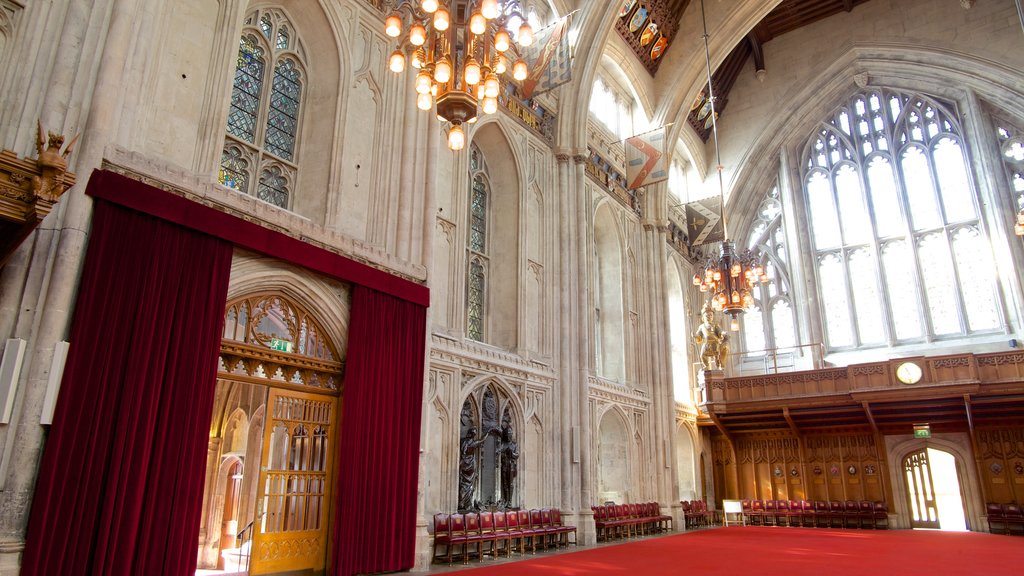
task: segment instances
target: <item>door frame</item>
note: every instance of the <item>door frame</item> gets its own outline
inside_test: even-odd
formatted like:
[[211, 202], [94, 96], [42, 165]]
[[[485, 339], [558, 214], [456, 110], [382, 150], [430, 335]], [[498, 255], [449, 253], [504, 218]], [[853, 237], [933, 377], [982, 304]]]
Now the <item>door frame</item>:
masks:
[[987, 531], [987, 526], [983, 520], [985, 501], [979, 480], [969, 436], [965, 433], [942, 433], [927, 439], [914, 438], [911, 434], [886, 436], [885, 440], [890, 480], [892, 488], [892, 502], [888, 502], [890, 513], [896, 513], [895, 521], [891, 522], [893, 528], [910, 529], [912, 516], [907, 496], [909, 488], [903, 470], [903, 462], [909, 455], [925, 448], [933, 448], [952, 454], [955, 458], [968, 528], [972, 531]]

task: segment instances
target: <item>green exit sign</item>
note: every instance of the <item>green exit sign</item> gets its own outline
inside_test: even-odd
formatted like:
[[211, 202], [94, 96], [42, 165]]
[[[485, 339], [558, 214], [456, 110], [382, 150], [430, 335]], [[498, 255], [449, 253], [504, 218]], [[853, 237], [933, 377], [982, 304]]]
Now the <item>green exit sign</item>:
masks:
[[930, 425], [926, 423], [924, 424], [913, 424], [914, 436], [916, 438], [931, 438]]
[[292, 352], [292, 343], [289, 341], [275, 338], [271, 338], [270, 347], [274, 350], [288, 353]]

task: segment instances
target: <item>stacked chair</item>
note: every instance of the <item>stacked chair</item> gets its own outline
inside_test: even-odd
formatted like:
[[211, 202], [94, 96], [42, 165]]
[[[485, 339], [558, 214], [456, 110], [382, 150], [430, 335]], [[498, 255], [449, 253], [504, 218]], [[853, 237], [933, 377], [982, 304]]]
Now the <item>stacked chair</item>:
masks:
[[986, 514], [989, 526], [990, 532], [994, 533], [1011, 534], [1024, 534], [1024, 514], [1019, 506], [1014, 503], [1005, 504], [987, 503], [986, 508]]
[[888, 509], [886, 503], [879, 501], [838, 501], [774, 500], [746, 499], [741, 501], [743, 515], [747, 523], [754, 525], [851, 528], [888, 529]]
[[[446, 559], [450, 566], [457, 555], [466, 564], [472, 555], [482, 559], [486, 553], [496, 558], [503, 549], [508, 557], [514, 549], [523, 554], [528, 547], [532, 553], [539, 547], [566, 546], [570, 543], [576, 544], [576, 526], [563, 525], [560, 510], [556, 508], [526, 510], [490, 511], [459, 513], [436, 513], [433, 520], [434, 531], [433, 560]], [[438, 555], [439, 548], [443, 553]]]
[[592, 506], [598, 540], [643, 535], [671, 529], [671, 516], [660, 514], [659, 504], [655, 501], [641, 504], [611, 504]]

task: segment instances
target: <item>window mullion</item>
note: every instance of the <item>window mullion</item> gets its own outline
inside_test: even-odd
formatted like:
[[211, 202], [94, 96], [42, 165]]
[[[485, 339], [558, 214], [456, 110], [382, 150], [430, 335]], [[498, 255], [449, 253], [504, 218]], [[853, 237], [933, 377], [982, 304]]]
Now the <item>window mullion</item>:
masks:
[[[925, 292], [918, 247], [918, 235], [915, 233], [906, 184], [906, 177], [902, 162], [900, 158], [907, 147], [905, 146], [894, 156], [893, 163], [897, 196], [904, 219], [904, 237], [911, 260], [913, 264], [911, 272], [913, 285], [906, 287], [907, 291], [913, 289], [918, 301], [918, 320], [925, 342], [930, 342], [934, 340], [934, 331], [930, 311]], [[895, 143], [895, 133], [893, 137]]]
[[944, 200], [934, 158], [934, 144], [944, 135], [940, 132], [929, 144], [927, 158], [930, 176], [933, 182], [933, 188], [943, 225], [942, 234], [950, 261], [951, 270], [954, 280], [954, 288], [953, 293], [956, 303], [956, 313], [961, 335], [969, 333], [964, 300], [962, 294], [962, 285], [960, 281], [951, 235], [953, 231], [947, 220]]

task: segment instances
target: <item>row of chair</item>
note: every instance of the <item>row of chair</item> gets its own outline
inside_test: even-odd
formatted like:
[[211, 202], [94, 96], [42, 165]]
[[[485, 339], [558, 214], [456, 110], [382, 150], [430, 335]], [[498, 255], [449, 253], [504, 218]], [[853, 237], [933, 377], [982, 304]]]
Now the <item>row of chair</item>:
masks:
[[656, 531], [671, 530], [672, 517], [660, 514], [659, 504], [655, 502], [637, 504], [609, 504], [592, 506], [598, 540], [614, 537], [629, 537], [637, 535], [645, 535]]
[[717, 523], [717, 518], [715, 510], [709, 510], [706, 501], [702, 500], [695, 500], [691, 501], [680, 501], [683, 514], [684, 526], [687, 530], [693, 528], [710, 526]]
[[[576, 544], [576, 527], [563, 525], [560, 510], [556, 508], [458, 513], [436, 513], [433, 520], [434, 530], [433, 559], [446, 558], [450, 566], [455, 548], [460, 548], [463, 563], [467, 563], [470, 556], [474, 551], [478, 559], [488, 552], [496, 558], [502, 545], [508, 557], [514, 548], [522, 554], [527, 547], [534, 553], [539, 545], [543, 547]], [[444, 554], [438, 557], [438, 548], [445, 546]]]
[[991, 503], [987, 503], [986, 508], [986, 513], [989, 526], [990, 532], [994, 533], [1013, 534], [1019, 533], [1024, 535], [1024, 515], [1020, 506], [1014, 503], [1005, 504]]
[[784, 500], [741, 500], [743, 517], [752, 524], [765, 525], [779, 525], [813, 527], [867, 528], [888, 529], [888, 509], [886, 503], [879, 501], [830, 501]]

